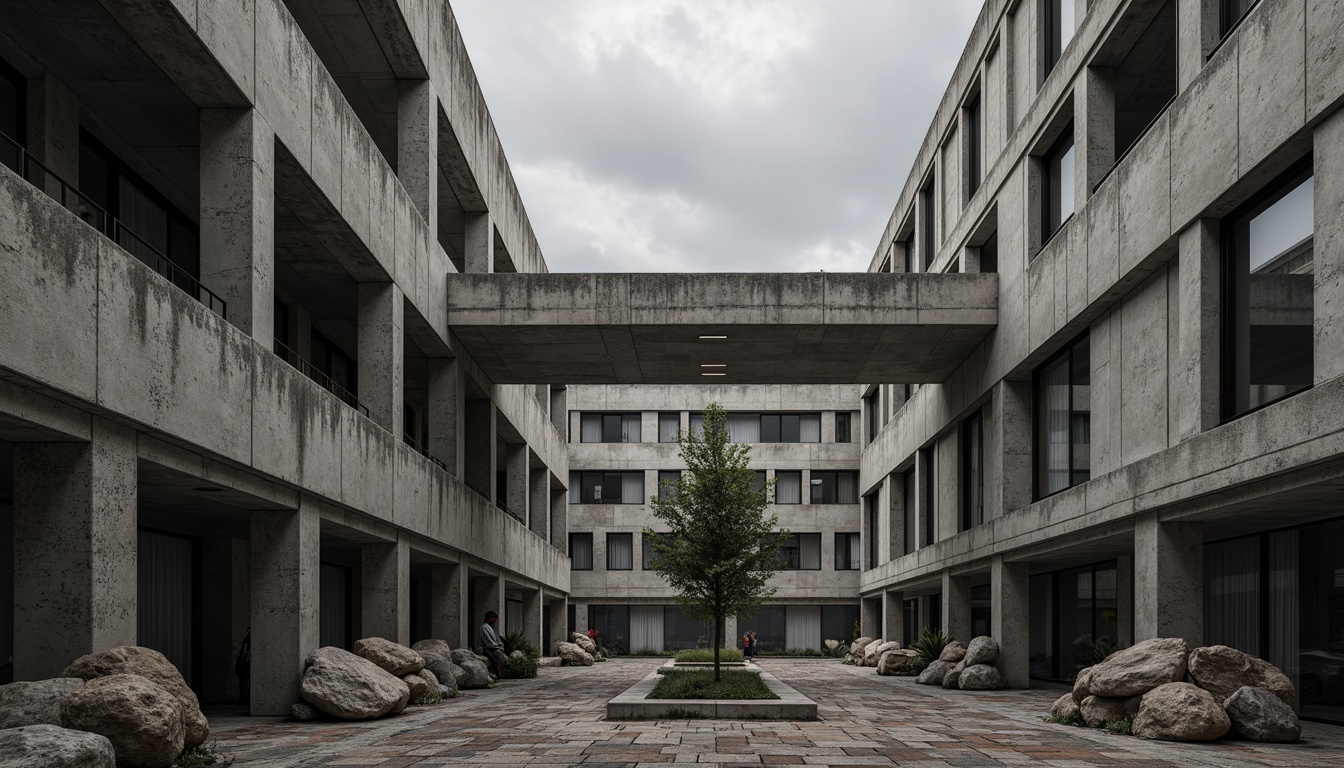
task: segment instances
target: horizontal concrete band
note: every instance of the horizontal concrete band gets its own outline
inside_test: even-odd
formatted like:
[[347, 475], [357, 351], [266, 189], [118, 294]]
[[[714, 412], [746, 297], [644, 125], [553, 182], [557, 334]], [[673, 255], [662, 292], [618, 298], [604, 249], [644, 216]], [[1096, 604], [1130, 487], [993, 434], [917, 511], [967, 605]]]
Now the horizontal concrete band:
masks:
[[460, 342], [495, 384], [561, 380], [573, 384], [704, 384], [719, 378], [732, 383], [846, 384], [867, 381], [913, 383], [945, 380], [998, 324], [997, 276], [985, 274], [817, 274], [469, 274], [448, 276], [448, 321]]

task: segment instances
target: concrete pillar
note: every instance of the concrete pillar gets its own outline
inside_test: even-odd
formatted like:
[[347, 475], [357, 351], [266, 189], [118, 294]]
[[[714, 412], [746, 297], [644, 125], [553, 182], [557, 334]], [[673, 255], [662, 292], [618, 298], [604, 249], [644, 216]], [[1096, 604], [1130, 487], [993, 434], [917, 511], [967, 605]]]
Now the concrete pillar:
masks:
[[427, 80], [399, 80], [398, 84], [398, 122], [397, 175], [412, 201], [428, 225], [428, 231], [437, 237], [439, 167], [438, 162], [438, 99], [432, 82]]
[[1147, 513], [1136, 519], [1134, 549], [1134, 640], [1140, 641], [1157, 637], [1182, 637], [1194, 647], [1203, 643], [1203, 530], [1196, 524], [1162, 523], [1156, 513]]
[[889, 559], [896, 559], [904, 556], [906, 544], [905, 539], [905, 516], [907, 512], [905, 508], [905, 473], [896, 473], [888, 476], [885, 481], [887, 488], [888, 505], [889, 533], [888, 541], [889, 545], [888, 555]]
[[1344, 112], [1336, 111], [1316, 127], [1313, 134], [1314, 150], [1314, 268], [1315, 272], [1313, 305], [1314, 319], [1314, 382], [1318, 385], [1344, 374], [1344, 223], [1338, 213], [1344, 204], [1344, 167], [1338, 159], [1344, 155]]
[[1178, 342], [1173, 362], [1172, 411], [1175, 415], [1176, 427], [1173, 441], [1188, 439], [1217, 426], [1220, 420], [1221, 344], [1221, 283], [1222, 253], [1219, 220], [1206, 219], [1197, 221], [1180, 233], [1177, 265], [1179, 298]]
[[463, 615], [467, 602], [466, 595], [465, 570], [463, 566], [451, 564], [436, 564], [431, 567], [431, 637], [443, 640], [455, 648], [466, 647], [467, 640], [466, 633], [467, 624]]
[[530, 484], [530, 463], [531, 451], [525, 443], [506, 445], [506, 479], [507, 485], [505, 502], [510, 514], [527, 526], [529, 520]]
[[549, 533], [551, 510], [550, 471], [544, 467], [530, 470], [529, 488], [528, 525], [531, 531], [544, 540], [549, 540]]
[[1130, 554], [1122, 554], [1117, 557], [1116, 582], [1117, 639], [1120, 644], [1126, 646], [1132, 645], [1134, 641], [1134, 557]]
[[883, 595], [883, 638], [889, 641], [903, 642], [904, 634], [904, 624], [903, 593], [894, 591], [886, 591]]
[[316, 499], [301, 495], [299, 509], [294, 511], [259, 511], [251, 513], [251, 714], [255, 716], [287, 715], [293, 703], [298, 701], [304, 658], [320, 643], [320, 521]]
[[562, 489], [551, 492], [550, 501], [550, 522], [549, 533], [551, 545], [562, 552], [568, 554], [568, 534], [567, 523], [568, 501], [568, 492]]
[[202, 109], [200, 121], [200, 271], [202, 284], [227, 302], [227, 320], [265, 346], [271, 347], [274, 330], [274, 185], [275, 167], [273, 131], [253, 109]]
[[467, 400], [465, 410], [465, 448], [463, 480], [468, 487], [485, 497], [491, 505], [496, 501], [496, 479], [497, 449], [496, 410], [492, 401], [486, 400]]
[[1180, 91], [1184, 91], [1200, 73], [1210, 52], [1218, 45], [1221, 37], [1220, 0], [1178, 0], [1177, 10], [1178, 30], [1178, 82]]
[[575, 602], [575, 632], [581, 633], [585, 633], [591, 624], [589, 614], [589, 604], [582, 602]]
[[879, 596], [862, 598], [861, 605], [861, 631], [864, 636], [877, 638], [883, 630], [883, 598]]
[[[47, 71], [40, 76], [30, 80], [27, 97], [27, 151], [68, 184], [77, 186], [79, 182], [79, 102], [73, 92]], [[61, 190], [55, 180], [46, 180], [46, 192], [59, 200]], [[69, 199], [66, 204], [73, 208], [78, 203]]]
[[466, 383], [464, 367], [457, 358], [433, 358], [428, 361], [428, 449], [431, 455], [444, 463], [448, 471], [459, 479], [464, 478], [465, 438]]
[[567, 629], [568, 613], [568, 602], [566, 598], [562, 597], [549, 600], [550, 611], [549, 616], [549, 647], [543, 648], [541, 653], [548, 656], [555, 655], [556, 651], [555, 646], [558, 642], [568, 641]]
[[56, 677], [79, 656], [121, 645], [135, 645], [137, 636], [137, 438], [134, 430], [94, 417], [90, 443], [22, 443], [14, 445], [13, 604], [14, 680], [36, 680]]
[[1032, 390], [1030, 381], [1005, 381], [995, 384], [994, 389], [990, 438], [996, 449], [986, 451], [987, 472], [986, 477], [988, 489], [986, 519], [992, 519], [1028, 505], [1032, 499], [1032, 424], [1031, 420]]
[[734, 648], [741, 649], [741, 635], [747, 628], [740, 626], [737, 616], [727, 616], [725, 622], [723, 644], [723, 648]]
[[945, 569], [942, 574], [942, 628], [945, 633], [964, 644], [969, 642], [972, 638], [971, 609], [971, 587], [969, 580], [953, 576], [950, 571]]
[[1077, 160], [1075, 164], [1076, 172], [1075, 200], [1079, 202], [1079, 208], [1090, 196], [1091, 192], [1111, 170], [1116, 160], [1115, 131], [1115, 97], [1110, 77], [1113, 71], [1109, 68], [1099, 69], [1087, 67], [1075, 87], [1074, 96], [1075, 127], [1074, 132]]
[[402, 437], [404, 422], [404, 296], [394, 282], [378, 283], [360, 283], [358, 290], [358, 360], [359, 400], [368, 408], [370, 418], [398, 439]]
[[[552, 424], [556, 430], [563, 438], [568, 439], [568, 424], [567, 389], [563, 386], [552, 385], [550, 391], [550, 417]], [[656, 440], [656, 430], [654, 434]]]
[[491, 215], [487, 212], [474, 213], [469, 211], [465, 216], [464, 255], [465, 273], [494, 273], [494, 227]]
[[250, 555], [247, 541], [225, 537], [208, 537], [201, 541], [201, 593], [203, 602], [210, 608], [201, 612], [201, 665], [200, 698], [205, 703], [237, 702], [239, 695], [238, 680], [232, 667], [250, 620]]
[[522, 599], [523, 605], [523, 625], [522, 630], [527, 640], [535, 645], [538, 649], [542, 648], [543, 609], [545, 604], [540, 589], [523, 593]]
[[961, 529], [961, 457], [960, 453], [961, 429], [953, 429], [936, 441], [932, 449], [937, 452], [934, 463], [934, 480], [936, 520], [934, 542], [956, 536]]
[[407, 540], [399, 538], [397, 542], [361, 544], [361, 614], [359, 638], [380, 637], [405, 645], [410, 645], [410, 549]]
[[991, 562], [991, 619], [992, 635], [1001, 648], [998, 668], [1003, 678], [1004, 688], [1029, 688], [1030, 640], [1030, 610], [1029, 569], [1026, 563], [1006, 562], [1001, 555], [996, 555]]

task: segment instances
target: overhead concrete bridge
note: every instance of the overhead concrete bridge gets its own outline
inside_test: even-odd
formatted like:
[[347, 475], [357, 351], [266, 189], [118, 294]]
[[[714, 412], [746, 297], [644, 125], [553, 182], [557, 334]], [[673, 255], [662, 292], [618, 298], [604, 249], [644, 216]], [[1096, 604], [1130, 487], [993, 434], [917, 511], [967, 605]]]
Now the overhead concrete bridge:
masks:
[[461, 344], [494, 382], [502, 384], [561, 381], [573, 384], [668, 384], [733, 383], [850, 384], [862, 382], [923, 383], [944, 381], [997, 324], [997, 274], [806, 274], [449, 274], [448, 323]]

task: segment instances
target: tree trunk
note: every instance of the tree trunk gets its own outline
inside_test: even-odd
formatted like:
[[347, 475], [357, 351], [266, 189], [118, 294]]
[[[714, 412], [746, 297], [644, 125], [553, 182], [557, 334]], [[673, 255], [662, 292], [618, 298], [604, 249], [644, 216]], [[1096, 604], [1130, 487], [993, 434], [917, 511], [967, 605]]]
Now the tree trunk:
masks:
[[720, 613], [716, 615], [715, 624], [714, 655], [714, 679], [716, 683], [721, 682], [722, 678], [720, 659], [720, 652], [723, 642], [723, 638], [725, 627], [725, 617]]

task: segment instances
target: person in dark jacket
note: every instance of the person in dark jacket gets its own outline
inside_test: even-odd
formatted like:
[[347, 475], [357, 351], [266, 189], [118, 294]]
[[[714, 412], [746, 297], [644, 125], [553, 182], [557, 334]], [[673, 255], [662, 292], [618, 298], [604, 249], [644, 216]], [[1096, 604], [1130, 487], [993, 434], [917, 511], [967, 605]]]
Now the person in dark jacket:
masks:
[[245, 705], [250, 704], [250, 626], [249, 626], [242, 641], [235, 664], [234, 670], [239, 680], [239, 703]]

